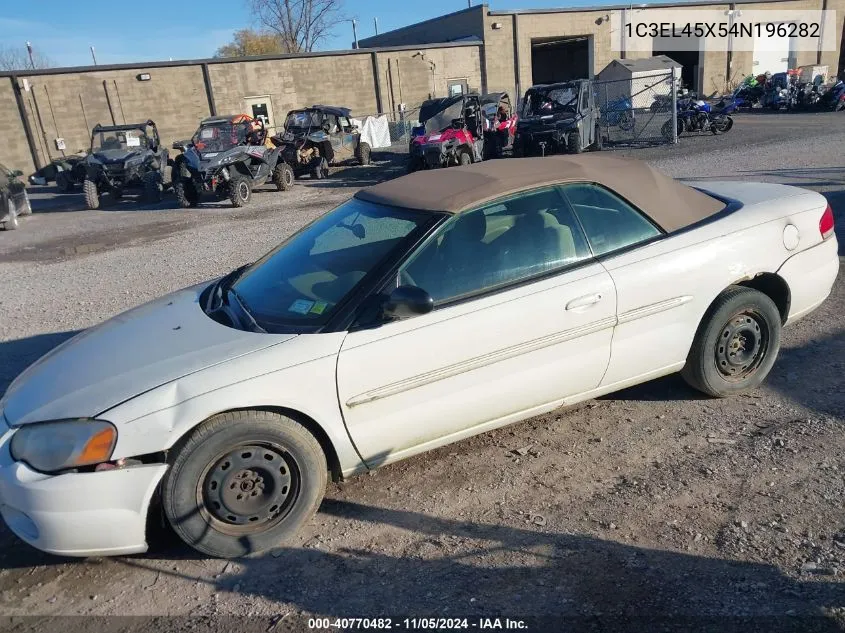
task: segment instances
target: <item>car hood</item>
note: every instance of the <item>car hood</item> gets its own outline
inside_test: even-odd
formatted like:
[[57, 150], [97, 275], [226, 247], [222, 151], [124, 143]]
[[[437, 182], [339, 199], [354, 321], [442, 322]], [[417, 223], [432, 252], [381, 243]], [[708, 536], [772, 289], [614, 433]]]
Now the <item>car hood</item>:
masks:
[[246, 332], [219, 324], [204, 313], [199, 304], [199, 297], [206, 284], [171, 294], [123, 313], [81, 333], [58, 346], [24, 371], [10, 386], [0, 404], [10, 425], [18, 425], [41, 421], [78, 417], [93, 417], [135, 396], [195, 372], [291, 339], [296, 335]]
[[112, 149], [93, 152], [92, 155], [94, 158], [103, 163], [121, 163], [141, 152], [123, 149]]

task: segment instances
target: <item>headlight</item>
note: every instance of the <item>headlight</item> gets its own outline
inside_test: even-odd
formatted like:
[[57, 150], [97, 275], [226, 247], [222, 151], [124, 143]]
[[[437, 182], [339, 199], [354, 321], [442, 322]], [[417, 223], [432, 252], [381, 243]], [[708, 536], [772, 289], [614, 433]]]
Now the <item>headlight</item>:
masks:
[[117, 439], [117, 431], [111, 423], [99, 420], [77, 419], [37, 423], [23, 426], [14, 433], [11, 442], [10, 449], [13, 459], [24, 462], [37, 471], [52, 472], [109, 461]]

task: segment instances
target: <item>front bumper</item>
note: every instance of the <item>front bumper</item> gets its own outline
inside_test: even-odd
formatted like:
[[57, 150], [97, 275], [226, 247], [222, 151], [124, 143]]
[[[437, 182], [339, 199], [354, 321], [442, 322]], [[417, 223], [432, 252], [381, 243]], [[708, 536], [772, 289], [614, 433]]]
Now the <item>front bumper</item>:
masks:
[[12, 460], [9, 450], [10, 439], [15, 430], [7, 430], [0, 439], [0, 513], [10, 530], [25, 542], [40, 550], [56, 555], [73, 556], [115, 555], [145, 552], [147, 548], [146, 536], [147, 514], [151, 498], [167, 468], [166, 464], [155, 464], [89, 473], [73, 473], [51, 476], [34, 471], [24, 464]]

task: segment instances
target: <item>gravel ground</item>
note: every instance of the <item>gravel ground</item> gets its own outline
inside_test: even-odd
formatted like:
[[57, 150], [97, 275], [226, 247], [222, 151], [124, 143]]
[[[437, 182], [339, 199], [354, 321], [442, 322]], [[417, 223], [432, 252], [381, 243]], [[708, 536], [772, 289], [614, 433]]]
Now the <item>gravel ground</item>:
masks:
[[[39, 553], [0, 531], [0, 615], [119, 615], [264, 616], [267, 630], [305, 629], [304, 614], [356, 617], [396, 614], [415, 616], [571, 615], [570, 628], [601, 616], [624, 616], [623, 629], [658, 630], [674, 622], [711, 630], [842, 630], [845, 625], [845, 452], [842, 375], [845, 364], [845, 287], [839, 279], [830, 299], [817, 311], [785, 331], [781, 357], [765, 385], [749, 394], [726, 400], [705, 399], [673, 376], [477, 437], [330, 487], [319, 513], [297, 540], [262, 557], [230, 562], [200, 558], [166, 536], [148, 555], [106, 559], [66, 560]], [[39, 194], [35, 213], [15, 232], [0, 235], [0, 389], [34, 359], [74, 332], [164, 293], [201, 281], [257, 258], [291, 232], [377, 178], [402, 172], [401, 160], [394, 158], [374, 167], [345, 169], [323, 182], [302, 181], [290, 193], [258, 192], [253, 206], [239, 211], [213, 204], [189, 211], [172, 209], [172, 200], [145, 210], [125, 201], [109, 211], [58, 211], [49, 193]], [[845, 228], [845, 117], [833, 115], [748, 115], [740, 115], [733, 130], [722, 137], [685, 138], [675, 147], [619, 150], [645, 159], [673, 176], [694, 179], [741, 178], [798, 184], [824, 193], [833, 204], [844, 246]], [[157, 621], [153, 629], [186, 628], [185, 621]], [[563, 628], [538, 625], [537, 631]]]

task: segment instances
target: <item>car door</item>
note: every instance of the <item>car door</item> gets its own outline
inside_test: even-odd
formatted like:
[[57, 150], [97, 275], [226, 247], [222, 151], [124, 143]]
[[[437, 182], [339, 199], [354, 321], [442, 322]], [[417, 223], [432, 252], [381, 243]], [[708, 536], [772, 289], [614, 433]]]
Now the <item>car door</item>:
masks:
[[367, 464], [378, 465], [559, 406], [564, 398], [597, 387], [608, 365], [616, 298], [610, 276], [592, 257], [577, 221], [555, 188], [544, 188], [504, 199], [452, 218], [402, 265], [392, 285], [416, 285], [432, 295], [436, 308], [428, 314], [348, 333], [339, 355], [337, 371], [339, 402], [351, 437]]
[[601, 385], [605, 387], [626, 382], [638, 377], [644, 379], [678, 370], [683, 363], [700, 317], [700, 297], [696, 300], [695, 281], [690, 272], [702, 266], [703, 249], [687, 248], [668, 248], [662, 230], [649, 220], [646, 215], [608, 189], [593, 183], [573, 183], [560, 187], [583, 226], [594, 255], [613, 278], [617, 296], [617, 324], [614, 330], [610, 364]]

